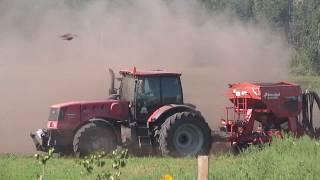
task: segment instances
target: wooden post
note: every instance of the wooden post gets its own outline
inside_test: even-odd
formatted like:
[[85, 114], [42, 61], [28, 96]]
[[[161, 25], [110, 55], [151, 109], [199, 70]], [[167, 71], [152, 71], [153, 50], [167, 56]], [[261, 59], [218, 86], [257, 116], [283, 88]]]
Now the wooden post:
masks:
[[208, 180], [209, 168], [209, 159], [208, 155], [199, 155], [198, 158], [198, 180]]

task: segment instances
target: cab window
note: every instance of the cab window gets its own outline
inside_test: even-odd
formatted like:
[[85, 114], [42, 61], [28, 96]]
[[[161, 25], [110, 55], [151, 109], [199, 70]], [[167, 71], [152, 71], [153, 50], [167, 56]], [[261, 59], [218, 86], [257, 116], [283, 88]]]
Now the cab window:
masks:
[[140, 78], [138, 79], [137, 88], [137, 99], [145, 101], [147, 103], [148, 103], [152, 102], [153, 104], [157, 103], [160, 104], [160, 79], [157, 77], [149, 77], [145, 78]]
[[165, 104], [181, 104], [183, 103], [181, 87], [180, 82], [180, 78], [176, 77], [162, 77], [161, 80], [161, 85], [162, 99], [162, 103]]
[[125, 77], [123, 77], [121, 81], [121, 82], [120, 99], [123, 100], [128, 101], [132, 101], [134, 98], [134, 86], [135, 88], [134, 81], [135, 81], [133, 77], [127, 76]]

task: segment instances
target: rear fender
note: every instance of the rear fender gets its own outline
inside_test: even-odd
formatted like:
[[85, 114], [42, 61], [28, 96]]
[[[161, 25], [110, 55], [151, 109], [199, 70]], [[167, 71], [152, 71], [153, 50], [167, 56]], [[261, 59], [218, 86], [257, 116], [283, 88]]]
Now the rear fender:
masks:
[[148, 124], [158, 123], [162, 124], [165, 119], [173, 114], [177, 112], [194, 112], [200, 114], [202, 114], [194, 108], [196, 107], [194, 106], [186, 105], [182, 105], [170, 104], [169, 105], [165, 105], [161, 107], [154, 112], [152, 114], [147, 120]]

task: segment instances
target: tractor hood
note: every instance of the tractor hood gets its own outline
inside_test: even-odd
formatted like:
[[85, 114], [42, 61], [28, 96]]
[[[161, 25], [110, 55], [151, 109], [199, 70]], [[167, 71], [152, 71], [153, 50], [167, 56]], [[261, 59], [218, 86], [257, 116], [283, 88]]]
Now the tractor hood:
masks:
[[120, 120], [126, 119], [128, 115], [128, 105], [129, 103], [125, 101], [108, 99], [109, 100], [87, 101], [74, 101], [57, 104], [51, 106], [51, 109], [62, 109], [64, 113], [63, 112], [64, 116], [67, 116], [74, 113], [74, 117], [77, 113], [81, 118], [81, 122], [95, 117], [111, 119]]
[[107, 100], [103, 100], [87, 101], [73, 101], [65, 102], [57, 104], [51, 105], [51, 108], [61, 108], [71, 106], [82, 105], [80, 106], [87, 105], [101, 105], [105, 104], [120, 103], [129, 103], [127, 102], [126, 102], [118, 100], [109, 99]]
[[62, 108], [70, 106], [83, 105], [98, 104], [102, 104], [106, 103], [119, 102], [118, 100], [99, 100], [95, 101], [72, 101], [60, 103], [52, 105], [51, 104], [51, 108]]

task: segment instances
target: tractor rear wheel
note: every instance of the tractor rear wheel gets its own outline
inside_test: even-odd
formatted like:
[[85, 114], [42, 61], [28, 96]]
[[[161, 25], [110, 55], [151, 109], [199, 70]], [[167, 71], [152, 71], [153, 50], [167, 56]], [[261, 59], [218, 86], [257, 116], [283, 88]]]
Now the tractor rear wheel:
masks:
[[73, 149], [76, 156], [85, 156], [95, 152], [104, 151], [102, 152], [108, 153], [112, 152], [116, 147], [117, 145], [116, 136], [112, 128], [110, 127], [103, 126], [99, 125], [96, 123], [88, 123], [80, 128], [76, 133], [74, 137], [73, 144]]
[[180, 112], [173, 115], [166, 119], [166, 120], [162, 125], [160, 130], [159, 143], [160, 149], [163, 155], [178, 156], [178, 157], [185, 156], [195, 156], [201, 154], [208, 154], [210, 150], [211, 144], [211, 131], [208, 125], [200, 114], [192, 112]]

